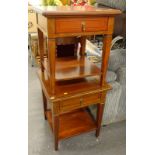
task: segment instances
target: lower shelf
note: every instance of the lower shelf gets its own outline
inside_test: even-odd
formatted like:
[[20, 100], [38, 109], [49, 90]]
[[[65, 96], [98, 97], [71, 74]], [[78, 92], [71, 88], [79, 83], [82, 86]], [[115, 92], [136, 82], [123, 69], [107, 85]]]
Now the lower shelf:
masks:
[[[92, 117], [90, 116], [89, 111], [88, 113], [86, 109], [80, 109], [73, 111], [69, 113], [65, 114], [59, 116], [59, 140], [62, 139], [68, 138], [73, 136], [78, 135], [82, 133], [88, 132], [96, 129], [96, 124]], [[50, 111], [47, 111], [46, 114], [48, 121], [51, 127], [52, 127], [52, 115]]]

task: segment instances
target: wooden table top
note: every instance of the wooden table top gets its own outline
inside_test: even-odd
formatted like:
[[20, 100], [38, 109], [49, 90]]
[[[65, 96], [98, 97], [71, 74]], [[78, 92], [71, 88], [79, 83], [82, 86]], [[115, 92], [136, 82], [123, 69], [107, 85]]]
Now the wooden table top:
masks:
[[106, 7], [102, 8], [97, 8], [93, 6], [41, 6], [37, 5], [39, 6], [33, 6], [33, 7], [36, 12], [41, 14], [45, 16], [71, 16], [75, 15], [78, 16], [79, 14], [79, 16], [83, 15], [81, 16], [94, 15], [109, 15], [107, 16], [112, 15], [112, 16], [116, 15], [121, 14], [121, 11], [119, 10]]

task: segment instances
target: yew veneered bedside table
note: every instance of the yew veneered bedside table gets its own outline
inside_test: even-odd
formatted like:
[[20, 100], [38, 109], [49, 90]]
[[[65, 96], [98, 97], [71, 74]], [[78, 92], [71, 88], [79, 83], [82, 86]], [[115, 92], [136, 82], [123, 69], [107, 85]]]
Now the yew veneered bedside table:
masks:
[[[99, 135], [105, 100], [107, 91], [111, 89], [111, 86], [107, 84], [105, 80], [112, 37], [115, 16], [121, 13], [119, 10], [104, 8], [101, 9], [90, 6], [73, 6], [45, 6], [47, 7], [39, 6], [33, 6], [33, 7], [37, 14], [37, 22], [39, 46], [41, 61], [41, 67], [38, 73], [42, 88], [44, 111], [45, 119], [47, 119], [52, 129], [55, 143], [55, 150], [58, 150], [58, 141], [67, 138], [87, 132], [95, 130], [97, 138]], [[86, 36], [95, 35], [99, 35], [97, 34], [104, 35], [103, 44], [102, 64], [100, 69], [94, 64], [88, 60], [85, 54], [86, 40]], [[81, 46], [80, 51], [69, 57], [57, 57], [57, 38], [79, 37]], [[86, 108], [91, 104], [96, 104], [98, 110], [96, 120], [94, 120]], [[48, 57], [44, 58], [45, 49], [47, 49]], [[47, 44], [45, 48], [44, 37], [46, 37]], [[47, 101], [50, 105], [50, 109], [47, 109]]]

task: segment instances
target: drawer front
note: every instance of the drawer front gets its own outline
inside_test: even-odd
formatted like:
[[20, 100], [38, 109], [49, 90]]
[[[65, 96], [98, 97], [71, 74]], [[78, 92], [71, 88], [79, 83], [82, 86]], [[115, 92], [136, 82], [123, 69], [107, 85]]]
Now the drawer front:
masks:
[[100, 103], [101, 101], [101, 93], [95, 93], [97, 94], [93, 94], [85, 95], [83, 98], [83, 105], [88, 105], [96, 103]]
[[107, 30], [108, 26], [108, 17], [98, 17], [96, 18], [72, 18], [66, 19], [64, 18], [56, 19], [56, 27], [55, 27], [56, 29], [56, 33], [73, 33], [88, 32], [103, 31]]
[[104, 103], [105, 101], [106, 93], [102, 93], [100, 92], [98, 93], [91, 94], [80, 96], [81, 97], [76, 97], [68, 99], [63, 100], [59, 102], [60, 112], [64, 112], [79, 108], [84, 106], [88, 106], [92, 104], [100, 103]]
[[81, 102], [80, 98], [73, 98], [71, 99], [67, 99], [60, 102], [60, 111], [62, 112], [63, 111], [67, 111], [75, 109], [81, 106]]
[[104, 18], [91, 18], [86, 20], [85, 23], [85, 28], [87, 32], [103, 31], [107, 30], [108, 26], [108, 18], [106, 17]]

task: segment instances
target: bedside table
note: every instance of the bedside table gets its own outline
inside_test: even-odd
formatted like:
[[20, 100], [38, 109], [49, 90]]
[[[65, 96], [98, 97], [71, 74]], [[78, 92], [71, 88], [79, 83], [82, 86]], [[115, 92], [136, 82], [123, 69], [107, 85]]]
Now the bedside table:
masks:
[[[58, 150], [58, 142], [63, 139], [94, 130], [96, 130], [96, 137], [98, 137], [100, 130], [106, 94], [111, 88], [111, 86], [107, 84], [105, 80], [108, 63], [108, 59], [110, 50], [115, 16], [122, 13], [118, 10], [108, 8], [100, 9], [90, 6], [77, 7], [67, 6], [55, 7], [57, 6], [49, 6], [45, 7], [37, 6], [33, 6], [37, 14], [37, 22], [39, 46], [41, 61], [41, 67], [38, 73], [42, 88], [44, 111], [45, 119], [47, 119], [51, 127], [54, 134], [55, 150]], [[102, 64], [100, 69], [94, 64], [89, 61], [85, 55], [86, 36], [96, 35], [100, 34], [104, 35], [103, 44], [104, 44], [102, 56]], [[57, 44], [57, 38], [76, 37], [81, 36], [81, 51], [74, 56], [64, 57], [57, 58], [56, 54]], [[87, 109], [88, 105], [96, 104], [98, 108], [96, 121], [94, 120], [86, 109]], [[47, 38], [47, 45], [48, 53], [47, 58], [44, 58], [44, 34]], [[51, 105], [50, 109], [47, 109], [47, 101]]]

